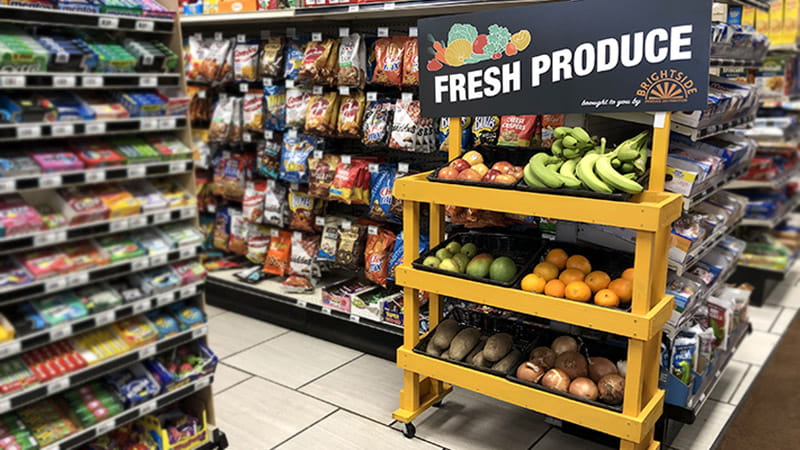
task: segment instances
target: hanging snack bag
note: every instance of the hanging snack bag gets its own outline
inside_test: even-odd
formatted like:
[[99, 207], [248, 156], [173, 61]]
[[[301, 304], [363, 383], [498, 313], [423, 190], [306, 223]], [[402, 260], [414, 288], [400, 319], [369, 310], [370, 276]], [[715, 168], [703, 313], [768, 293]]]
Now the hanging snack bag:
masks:
[[365, 96], [363, 92], [357, 91], [352, 95], [340, 97], [340, 103], [338, 117], [337, 133], [340, 137], [357, 138], [361, 138], [361, 125], [363, 120], [365, 105]]
[[213, 40], [207, 45], [208, 50], [203, 53], [203, 60], [201, 64], [200, 70], [202, 77], [199, 81], [213, 82], [219, 80], [225, 74], [226, 66], [229, 64], [228, 59], [232, 42], [230, 39], [224, 39], [220, 40]]
[[501, 120], [500, 130], [497, 145], [504, 146], [529, 147], [531, 146], [532, 137], [534, 136], [536, 124], [538, 117], [537, 115], [523, 115], [521, 116], [503, 116]]
[[240, 210], [229, 208], [230, 220], [230, 230], [228, 250], [233, 253], [241, 255], [245, 255], [247, 252], [247, 239], [246, 235], [247, 227], [247, 223]]
[[335, 176], [336, 170], [340, 160], [339, 155], [328, 154], [324, 154], [322, 158], [309, 157], [309, 195], [316, 198], [325, 199], [329, 198], [329, 190]]
[[230, 216], [228, 212], [228, 208], [222, 208], [217, 211], [214, 229], [213, 244], [215, 248], [227, 251], [229, 242], [230, 232]]
[[242, 105], [244, 126], [246, 130], [254, 132], [262, 132], [264, 128], [264, 96], [261, 92], [250, 90], [244, 96]]
[[233, 122], [234, 110], [236, 103], [234, 97], [220, 98], [214, 110], [209, 128], [209, 132], [208, 137], [211, 142], [218, 142], [227, 141], [230, 135], [232, 120]]
[[397, 173], [396, 166], [388, 164], [381, 164], [377, 172], [371, 172], [371, 185], [370, 208], [369, 216], [374, 219], [384, 221], [389, 221], [399, 223], [402, 213], [402, 201], [394, 197], [392, 193]]
[[546, 114], [541, 116], [541, 129], [542, 147], [550, 148], [555, 140], [553, 134], [556, 128], [564, 126], [565, 120], [565, 114]]
[[247, 251], [246, 258], [256, 264], [263, 264], [268, 250], [271, 238], [271, 228], [264, 225], [249, 223], [247, 230]]
[[233, 48], [235, 44], [233, 39], [224, 39], [223, 41], [226, 43], [224, 56], [222, 59], [222, 63], [219, 71], [216, 80], [222, 84], [232, 82], [234, 78], [234, 52]]
[[414, 151], [416, 129], [419, 123], [420, 115], [419, 101], [414, 101], [408, 102], [401, 100], [397, 100], [394, 106], [394, 110], [389, 143], [389, 147], [399, 150], [410, 151]]
[[337, 85], [338, 64], [340, 44], [340, 39], [331, 39], [331, 49], [327, 59], [325, 67], [322, 71], [321, 78], [318, 82], [332, 88]]
[[206, 53], [209, 51], [208, 42], [203, 40], [202, 37], [194, 36], [195, 35], [189, 37], [188, 42], [188, 51], [185, 56], [186, 62], [186, 79], [190, 81], [212, 81], [205, 78], [205, 75], [203, 70]]
[[231, 157], [230, 151], [223, 151], [215, 157], [212, 184], [211, 190], [213, 195], [222, 195], [224, 191], [224, 180], [225, 168], [227, 164], [227, 160]]
[[390, 231], [379, 227], [376, 233], [367, 235], [367, 240], [365, 250], [365, 259], [364, 270], [366, 278], [381, 286], [386, 287], [389, 267], [389, 261], [391, 252], [397, 237]]
[[311, 96], [308, 91], [293, 88], [286, 90], [286, 127], [301, 129], [304, 127], [308, 107]]
[[320, 228], [316, 224], [316, 218], [323, 213], [324, 206], [323, 201], [312, 197], [308, 194], [300, 191], [291, 191], [288, 196], [289, 212], [289, 228], [293, 230], [302, 231], [310, 233], [319, 232]]
[[[438, 138], [439, 150], [445, 152], [449, 151], [450, 118], [440, 118], [439, 123]], [[472, 143], [472, 117], [461, 117], [461, 148], [466, 149], [470, 148]]]
[[411, 87], [419, 85], [419, 66], [418, 41], [416, 37], [409, 37], [404, 39], [403, 62], [402, 81], [402, 85]]
[[354, 33], [341, 39], [341, 43], [339, 49], [337, 83], [340, 86], [346, 86], [357, 87], [363, 89], [366, 79], [366, 46], [362, 35]]
[[284, 227], [288, 213], [288, 205], [286, 201], [288, 189], [284, 185], [273, 180], [268, 180], [264, 194], [264, 223], [280, 227]]
[[253, 183], [252, 181], [247, 183], [242, 204], [243, 211], [242, 209], [244, 219], [248, 222], [253, 223], [262, 223], [264, 214], [264, 200], [266, 188], [266, 182]]
[[264, 130], [280, 131], [286, 128], [286, 105], [287, 101], [286, 90], [283, 86], [264, 86], [264, 99], [263, 103], [264, 109]]
[[474, 118], [472, 127], [473, 145], [475, 147], [482, 145], [495, 145], [497, 144], [500, 125], [500, 116], [478, 116]]
[[290, 275], [302, 277], [309, 279], [320, 276], [320, 270], [314, 261], [318, 252], [320, 239], [320, 235], [307, 235], [297, 232], [292, 234], [292, 244], [289, 271]]
[[308, 183], [308, 159], [318, 143], [315, 137], [299, 134], [291, 137], [288, 133], [284, 138], [281, 156], [281, 162], [279, 178], [289, 182], [304, 183]]
[[257, 72], [259, 60], [258, 56], [259, 46], [259, 42], [246, 42], [242, 43], [236, 43], [234, 47], [234, 77], [236, 81], [242, 81], [247, 82], [256, 81], [258, 74]]
[[302, 82], [318, 84], [323, 84], [325, 76], [324, 72], [327, 65], [327, 61], [331, 54], [334, 43], [334, 39], [325, 39], [321, 41], [312, 41], [307, 44], [302, 63], [297, 79], [298, 81]]
[[270, 243], [269, 249], [266, 256], [263, 271], [266, 273], [277, 275], [282, 277], [287, 275], [289, 267], [291, 255], [291, 241], [292, 235], [290, 231], [280, 230], [277, 236], [272, 236]]
[[235, 97], [233, 105], [233, 113], [230, 130], [229, 140], [235, 142], [242, 142], [243, 126], [243, 108], [242, 110], [243, 99], [239, 97]]
[[329, 199], [336, 200], [348, 204], [369, 204], [369, 173], [368, 168], [369, 164], [366, 160], [358, 158], [352, 158], [350, 163], [340, 162], [337, 167], [335, 176], [329, 190]]
[[336, 255], [336, 263], [340, 266], [352, 270], [360, 270], [363, 266], [365, 241], [365, 237], [367, 226], [345, 222], [339, 230], [339, 240]]
[[336, 92], [329, 92], [321, 95], [314, 95], [310, 98], [305, 121], [305, 130], [307, 133], [325, 136], [333, 136], [336, 130], [337, 118], [339, 107], [339, 97]]
[[223, 190], [222, 195], [227, 198], [233, 200], [241, 200], [244, 194], [247, 173], [253, 157], [249, 154], [232, 154], [226, 161], [223, 176]]
[[298, 39], [291, 39], [286, 42], [285, 63], [284, 78], [288, 80], [296, 80], [303, 64], [306, 42]]
[[272, 37], [263, 42], [261, 53], [259, 68], [259, 73], [261, 77], [278, 77], [283, 75], [284, 46], [285, 42], [283, 37]]
[[336, 259], [336, 251], [338, 247], [339, 228], [344, 219], [333, 216], [325, 216], [325, 222], [319, 248], [319, 252], [317, 256], [317, 260], [326, 263], [333, 263]]
[[404, 43], [401, 37], [385, 37], [377, 40], [374, 48], [376, 62], [374, 72], [372, 78], [372, 83], [390, 86], [400, 86], [402, 82], [403, 49]]
[[371, 147], [379, 147], [387, 145], [389, 137], [392, 120], [392, 115], [394, 108], [392, 101], [387, 99], [371, 102], [367, 108], [364, 117], [362, 143]]
[[[418, 124], [415, 130], [413, 151], [423, 153], [429, 153], [437, 151], [436, 128], [434, 119], [430, 118], [420, 117]], [[417, 102], [417, 106], [419, 106], [419, 102]]]
[[270, 141], [259, 141], [257, 152], [257, 168], [258, 172], [262, 177], [272, 179], [278, 179], [279, 174], [281, 147], [278, 142]]

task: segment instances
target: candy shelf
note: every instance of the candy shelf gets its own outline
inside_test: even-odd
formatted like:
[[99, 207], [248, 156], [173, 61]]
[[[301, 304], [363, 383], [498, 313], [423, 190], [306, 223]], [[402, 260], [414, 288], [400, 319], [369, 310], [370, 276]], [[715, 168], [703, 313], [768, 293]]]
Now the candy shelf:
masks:
[[95, 379], [124, 367], [151, 357], [159, 353], [182, 345], [206, 336], [209, 327], [205, 324], [198, 327], [187, 330], [145, 346], [135, 348], [116, 356], [106, 359], [101, 362], [84, 368], [52, 379], [48, 381], [15, 391], [0, 398], [0, 413], [4, 413], [51, 396]]
[[203, 288], [203, 281], [186, 285], [132, 302], [79, 319], [62, 323], [0, 344], [0, 358], [5, 358], [88, 331], [116, 322], [153, 309], [158, 308], [186, 299], [192, 298], [201, 293]]
[[146, 132], [150, 133], [181, 129], [187, 126], [187, 116], [168, 116], [166, 117], [151, 117], [118, 119], [98, 121], [75, 121], [8, 124], [0, 125], [0, 142], [14, 142], [24, 140], [33, 140], [56, 139], [84, 136], [126, 134]]
[[145, 88], [179, 86], [180, 74], [158, 73], [64, 73], [60, 72], [22, 73], [10, 72], [0, 76], [0, 87], [4, 90], [16, 90], [33, 88], [46, 89], [90, 89], [94, 90], [107, 89], [138, 88]]
[[5, 4], [0, 4], [0, 15], [3, 21], [10, 21], [18, 23], [70, 26], [75, 27], [146, 33], [152, 33], [169, 34], [173, 32], [174, 20], [148, 17], [136, 17], [94, 13], [41, 8], [34, 8], [19, 6], [9, 6]]
[[[124, 411], [112, 417], [99, 422], [93, 426], [82, 429], [76, 433], [56, 442], [45, 448], [47, 450], [64, 450], [73, 449], [111, 431], [116, 428], [140, 418], [158, 409], [175, 403], [207, 388], [213, 381], [214, 373], [194, 381], [173, 391], [161, 394], [146, 402]], [[225, 448], [213, 446], [205, 447], [216, 442], [210, 442], [198, 448], [205, 449]]]
[[712, 57], [710, 61], [710, 67], [732, 67], [744, 69], [754, 68], [758, 68], [762, 65], [763, 61], [755, 60], [740, 59], [718, 58]]

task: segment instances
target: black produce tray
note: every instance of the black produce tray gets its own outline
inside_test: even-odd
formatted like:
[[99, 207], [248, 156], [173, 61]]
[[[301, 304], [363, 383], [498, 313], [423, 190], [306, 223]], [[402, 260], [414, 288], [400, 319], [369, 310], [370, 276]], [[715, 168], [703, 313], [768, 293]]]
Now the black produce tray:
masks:
[[[500, 161], [507, 161], [513, 165], [524, 167], [529, 161], [532, 156], [537, 153], [548, 151], [548, 149], [542, 148], [512, 147], [491, 145], [484, 145], [474, 148], [483, 156], [485, 165], [490, 169], [493, 164]], [[448, 167], [453, 160], [449, 160], [447, 164], [442, 165], [429, 174], [427, 178], [429, 181], [470, 186], [487, 187], [499, 189], [513, 189], [516, 183], [507, 184], [479, 181], [471, 181], [447, 179], [440, 179], [437, 175], [441, 168]]]
[[[518, 286], [523, 276], [531, 270], [534, 263], [539, 261], [542, 245], [542, 241], [537, 237], [504, 234], [504, 233], [463, 232], [455, 234], [450, 238], [422, 255], [412, 262], [412, 266], [417, 269], [436, 273], [504, 287], [511, 287]], [[493, 257], [508, 256], [515, 262], [518, 270], [514, 278], [509, 282], [501, 282], [469, 275], [465, 273], [453, 272], [423, 265], [424, 258], [433, 255], [440, 249], [445, 248], [447, 244], [454, 241], [460, 244], [473, 243], [478, 247], [478, 254], [485, 253], [490, 253]]]
[[[515, 189], [528, 192], [533, 192], [537, 193], [589, 198], [614, 201], [628, 201], [635, 195], [623, 192], [605, 193], [601, 193], [588, 190], [561, 188], [544, 188], [528, 186], [523, 178], [513, 185]], [[636, 181], [646, 189], [646, 184], [649, 178], [649, 169], [642, 175]]]
[[[540, 330], [533, 329], [529, 326], [520, 326], [519, 322], [492, 314], [481, 314], [459, 308], [455, 308], [448, 316], [458, 322], [463, 327], [475, 327], [482, 330], [482, 335], [488, 337], [494, 334], [503, 332], [511, 335], [513, 339], [512, 349], [519, 350], [521, 354], [520, 359], [512, 366], [514, 371], [523, 362], [530, 351], [526, 352], [531, 343], [536, 341]], [[414, 347], [413, 351], [418, 354], [455, 364], [471, 369], [495, 375], [504, 378], [508, 376], [507, 372], [498, 371], [483, 367], [475, 366], [466, 362], [454, 360], [428, 354], [426, 350], [428, 342], [432, 339], [435, 333], [434, 328]]]
[[[562, 396], [598, 407], [618, 412], [622, 412], [622, 404], [618, 405], [612, 405], [599, 401], [594, 401], [573, 395], [567, 392], [563, 392], [543, 386], [543, 385], [522, 380], [516, 377], [516, 371], [520, 364], [526, 361], [525, 359], [534, 348], [541, 346], [549, 346], [555, 338], [569, 334], [555, 332], [551, 330], [539, 334], [537, 341], [531, 344], [523, 354], [523, 360], [507, 374], [507, 379], [516, 383]], [[601, 357], [605, 357], [615, 363], [619, 360], [625, 360], [627, 357], [627, 350], [621, 342], [605, 341], [597, 340], [585, 337], [571, 336], [579, 342], [579, 352], [588, 358], [592, 356]]]

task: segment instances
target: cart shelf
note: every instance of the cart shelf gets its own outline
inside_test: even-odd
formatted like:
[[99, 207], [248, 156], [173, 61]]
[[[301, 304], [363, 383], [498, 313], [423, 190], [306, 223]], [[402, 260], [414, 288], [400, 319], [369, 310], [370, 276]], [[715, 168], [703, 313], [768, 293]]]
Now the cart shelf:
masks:
[[681, 216], [683, 200], [683, 196], [679, 194], [647, 191], [634, 197], [632, 201], [626, 202], [603, 200], [562, 195], [543, 194], [505, 189], [500, 189], [431, 182], [426, 179], [428, 172], [397, 179], [394, 194], [397, 198], [404, 200], [481, 209], [507, 213], [537, 216], [587, 223], [614, 226], [644, 231], [654, 231], [670, 224]]
[[673, 308], [672, 296], [665, 295], [662, 300], [645, 315], [639, 315], [624, 311], [595, 305], [556, 298], [512, 288], [506, 288], [479, 282], [459, 279], [444, 275], [419, 270], [406, 266], [398, 266], [396, 274], [398, 284], [433, 293], [449, 296], [504, 309], [612, 333], [636, 339], [648, 340], [661, 332], [664, 325], [671, 316]]

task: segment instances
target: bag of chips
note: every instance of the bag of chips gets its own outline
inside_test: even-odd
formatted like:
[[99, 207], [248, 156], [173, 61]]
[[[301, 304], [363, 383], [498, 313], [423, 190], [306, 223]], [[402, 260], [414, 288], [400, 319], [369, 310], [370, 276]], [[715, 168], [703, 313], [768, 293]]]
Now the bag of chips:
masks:
[[339, 162], [334, 179], [329, 190], [329, 199], [336, 200], [348, 204], [369, 204], [369, 191], [370, 175], [368, 170], [369, 164], [367, 160], [359, 158], [352, 158], [350, 163]]
[[309, 92], [304, 90], [291, 88], [286, 90], [286, 106], [285, 110], [286, 118], [286, 127], [301, 129], [304, 127], [308, 107], [311, 96]]
[[220, 208], [217, 213], [214, 228], [213, 244], [215, 248], [226, 251], [227, 252], [230, 238], [230, 216], [227, 208]]
[[317, 138], [311, 136], [299, 134], [295, 136], [291, 136], [287, 133], [284, 137], [283, 146], [281, 154], [281, 162], [279, 178], [288, 182], [303, 183], [308, 183], [308, 159], [317, 145]]
[[243, 255], [247, 254], [247, 239], [246, 234], [247, 228], [247, 224], [243, 216], [241, 211], [237, 209], [229, 208], [230, 222], [230, 229], [228, 251], [236, 254]]
[[[232, 82], [234, 78], [234, 47], [235, 43], [233, 39], [225, 39], [226, 44], [226, 48], [222, 62], [221, 68], [217, 74], [217, 81], [223, 84]], [[212, 48], [211, 52], [216, 51]]]
[[333, 216], [327, 216], [325, 219], [325, 223], [320, 243], [319, 251], [317, 256], [317, 260], [327, 264], [335, 262], [336, 258], [336, 252], [338, 247], [339, 229], [344, 219]]
[[389, 137], [392, 120], [392, 115], [394, 108], [392, 101], [387, 99], [374, 101], [369, 104], [364, 115], [363, 132], [362, 143], [371, 147], [382, 147], [387, 145]]
[[419, 85], [419, 66], [418, 45], [418, 41], [416, 37], [410, 37], [404, 40], [403, 61], [402, 85], [410, 87]]
[[[472, 143], [472, 117], [461, 117], [461, 148], [466, 149], [470, 148]], [[441, 118], [439, 128], [439, 150], [445, 152], [449, 151], [450, 119], [451, 118]]]
[[497, 145], [504, 146], [531, 147], [531, 140], [534, 134], [538, 115], [523, 115], [521, 116], [503, 116], [501, 120], [500, 130]]
[[[393, 252], [392, 250], [390, 258], [389, 267], [389, 272], [386, 279], [395, 280], [395, 271], [398, 266], [403, 264], [404, 257], [404, 240], [402, 232], [396, 236]], [[423, 254], [428, 250], [429, 244], [429, 240], [427, 235], [423, 234], [419, 236], [419, 254]]]
[[279, 175], [281, 147], [279, 143], [277, 142], [267, 140], [258, 142], [257, 155], [257, 169], [259, 174], [264, 178], [277, 179]]
[[208, 88], [199, 86], [187, 86], [187, 94], [190, 98], [189, 109], [189, 117], [192, 122], [205, 124], [211, 120], [211, 100], [208, 94]]
[[285, 63], [284, 78], [288, 80], [294, 80], [298, 77], [300, 70], [303, 65], [304, 53], [305, 53], [306, 41], [295, 39], [289, 39], [286, 43]]
[[365, 260], [364, 269], [366, 278], [381, 286], [386, 287], [389, 268], [389, 264], [390, 254], [393, 248], [396, 237], [391, 231], [382, 228], [378, 228], [376, 233], [367, 235], [365, 251]]
[[213, 166], [214, 167], [213, 174], [211, 192], [215, 195], [223, 196], [224, 188], [225, 169], [232, 154], [228, 151], [224, 151], [214, 157]]
[[266, 187], [264, 194], [264, 223], [276, 226], [281, 228], [285, 226], [287, 215], [288, 217], [288, 205], [286, 201], [288, 189], [284, 185], [273, 180], [267, 180]]
[[263, 42], [259, 66], [259, 72], [261, 77], [279, 77], [283, 75], [283, 70], [284, 48], [285, 42], [283, 37], [272, 37]]
[[260, 46], [258, 42], [235, 43], [234, 50], [234, 76], [235, 80], [240, 81], [249, 82], [257, 80], [259, 59], [258, 57], [259, 47]]
[[321, 95], [314, 95], [310, 98], [305, 121], [305, 132], [323, 136], [333, 136], [335, 133], [339, 108], [339, 97], [336, 92], [328, 92]]
[[306, 193], [298, 191], [291, 191], [288, 196], [289, 212], [289, 229], [311, 233], [319, 232], [322, 229], [316, 225], [316, 218], [322, 214], [324, 209], [324, 201], [312, 197]]
[[288, 231], [280, 230], [277, 236], [272, 236], [270, 243], [269, 249], [266, 256], [263, 271], [270, 274], [277, 275], [282, 277], [287, 275], [289, 267], [291, 255], [291, 248], [292, 234]]
[[357, 138], [361, 138], [361, 126], [363, 119], [365, 107], [365, 96], [363, 92], [359, 91], [351, 95], [340, 97], [340, 105], [338, 115], [338, 120], [337, 133], [340, 137]]
[[402, 201], [394, 197], [392, 193], [397, 173], [396, 166], [391, 164], [380, 164], [377, 172], [371, 172], [370, 217], [377, 220], [399, 223], [402, 217]]
[[247, 173], [251, 171], [249, 166], [252, 164], [252, 154], [232, 154], [226, 161], [223, 177], [223, 190], [222, 195], [228, 199], [237, 200], [241, 200], [244, 195]]
[[355, 33], [341, 39], [341, 43], [339, 48], [338, 67], [337, 82], [339, 86], [346, 86], [357, 87], [363, 90], [366, 79], [366, 46], [362, 35]]
[[472, 127], [473, 145], [475, 147], [482, 145], [496, 145], [497, 143], [500, 124], [500, 116], [479, 116], [474, 118]]
[[420, 110], [418, 101], [407, 102], [402, 100], [397, 100], [394, 106], [394, 110], [389, 143], [389, 147], [399, 150], [410, 151], [414, 151], [416, 129], [418, 125], [420, 117]]
[[325, 199], [329, 198], [329, 190], [335, 176], [336, 170], [340, 160], [339, 155], [329, 154], [324, 154], [322, 158], [309, 157], [309, 195], [316, 198]]
[[211, 142], [220, 142], [227, 141], [231, 134], [231, 128], [234, 117], [234, 110], [236, 102], [234, 97], [220, 97], [214, 110], [209, 128], [209, 133], [208, 137]]
[[229, 39], [224, 39], [220, 40], [213, 40], [205, 45], [207, 49], [203, 54], [203, 58], [200, 68], [201, 77], [197, 81], [213, 82], [220, 80], [230, 72], [232, 68], [229, 61], [230, 55], [230, 51], [233, 41]]
[[286, 128], [286, 105], [287, 101], [285, 88], [282, 86], [264, 86], [263, 96], [264, 94], [264, 129], [276, 131], [282, 130]]
[[[207, 82], [214, 79], [206, 79], [205, 75], [204, 66], [206, 54], [209, 50], [210, 41], [205, 41], [200, 37], [193, 35], [189, 37], [187, 51], [185, 57], [187, 62], [186, 69], [186, 79], [189, 81], [196, 81]], [[216, 73], [213, 74], [215, 78]]]
[[233, 142], [241, 142], [243, 133], [243, 99], [239, 97], [234, 98], [233, 111], [233, 117], [231, 122], [230, 133], [228, 139]]
[[321, 73], [321, 76], [318, 83], [330, 87], [336, 87], [338, 71], [338, 63], [340, 44], [340, 39], [331, 39], [331, 49], [327, 59], [326, 64]]
[[[430, 118], [420, 117], [417, 126], [415, 130], [413, 151], [421, 153], [429, 153], [437, 151], [436, 128], [434, 119]], [[418, 101], [416, 105], [420, 105]]]
[[403, 39], [399, 37], [386, 37], [376, 40], [374, 50], [376, 63], [372, 79], [372, 83], [390, 86], [400, 86], [402, 82], [403, 49], [404, 45]]
[[339, 230], [339, 234], [338, 245], [336, 253], [336, 264], [344, 268], [352, 270], [358, 270], [362, 269], [364, 260], [365, 234], [366, 236], [367, 227], [360, 224], [351, 224], [347, 227], [347, 221]]
[[325, 39], [321, 41], [311, 41], [306, 45], [302, 65], [298, 75], [297, 80], [302, 82], [318, 84], [325, 84], [325, 72], [331, 52], [335, 43], [335, 39]]
[[262, 223], [264, 214], [264, 197], [266, 189], [266, 182], [253, 183], [252, 181], [247, 183], [243, 200], [242, 201], [242, 211], [244, 219], [251, 223]]
[[310, 280], [320, 276], [320, 271], [318, 265], [314, 263], [319, 247], [320, 239], [320, 235], [310, 235], [298, 232], [292, 233], [292, 245], [289, 272], [290, 275], [304, 277]]
[[268, 250], [271, 238], [271, 228], [264, 225], [249, 223], [247, 227], [247, 254], [245, 255], [248, 260], [256, 264], [263, 264]]
[[242, 110], [243, 108], [243, 116], [244, 126], [246, 130], [256, 132], [262, 132], [264, 128], [264, 110], [263, 105], [264, 97], [262, 92], [251, 90], [244, 94]]
[[555, 139], [554, 138], [553, 133], [556, 128], [564, 126], [565, 120], [565, 114], [546, 114], [541, 116], [541, 147], [550, 148]]

